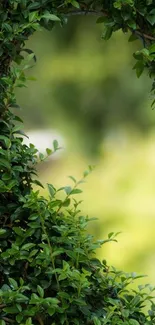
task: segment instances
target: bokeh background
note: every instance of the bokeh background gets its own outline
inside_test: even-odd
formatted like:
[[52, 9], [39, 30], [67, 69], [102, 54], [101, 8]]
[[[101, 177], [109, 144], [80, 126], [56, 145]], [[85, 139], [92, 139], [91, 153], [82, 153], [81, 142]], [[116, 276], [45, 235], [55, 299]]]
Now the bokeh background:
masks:
[[118, 243], [110, 243], [103, 246], [97, 253], [101, 259], [107, 259], [109, 264], [128, 272], [133, 271], [142, 274], [147, 274], [149, 278], [139, 281], [155, 283], [155, 111], [151, 109], [151, 100], [149, 92], [151, 88], [151, 82], [145, 74], [138, 80], [132, 68], [134, 64], [133, 52], [142, 47], [140, 41], [128, 43], [129, 35], [123, 35], [118, 32], [108, 42], [102, 41], [102, 32], [103, 26], [95, 24], [95, 17], [73, 17], [63, 28], [57, 25], [52, 32], [42, 31], [35, 34], [29, 41], [26, 46], [34, 51], [37, 57], [37, 64], [27, 73], [36, 77], [36, 82], [29, 81], [28, 88], [17, 91], [18, 101], [22, 109], [17, 113], [24, 119], [26, 132], [30, 138], [30, 142], [35, 143], [41, 152], [46, 147], [52, 147], [52, 141], [56, 138], [64, 148], [59, 154], [38, 166], [40, 178], [43, 183], [51, 183], [55, 186], [70, 185], [71, 181], [66, 177], [71, 174], [79, 180], [87, 165], [95, 164], [96, 168], [81, 188], [85, 191], [78, 197], [84, 201], [81, 206], [82, 213], [99, 219], [92, 222], [89, 230], [96, 238], [101, 239], [105, 238], [109, 232], [122, 231], [118, 238]]

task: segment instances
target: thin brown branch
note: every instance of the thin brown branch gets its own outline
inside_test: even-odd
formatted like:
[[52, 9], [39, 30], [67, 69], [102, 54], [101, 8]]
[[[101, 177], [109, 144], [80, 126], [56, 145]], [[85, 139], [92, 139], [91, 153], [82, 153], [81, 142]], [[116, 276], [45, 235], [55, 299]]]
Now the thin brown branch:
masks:
[[[104, 17], [108, 17], [108, 14], [107, 13], [103, 11], [91, 10], [73, 10], [75, 11], [71, 11], [65, 14], [67, 16], [74, 16], [79, 15], [84, 16], [88, 15], [102, 17], [102, 16]], [[148, 35], [139, 31], [140, 30], [133, 30], [131, 31], [142, 37], [145, 39], [146, 39], [150, 40], [155, 41], [155, 37], [154, 37], [150, 35]]]
[[137, 30], [133, 31], [138, 35], [146, 39], [150, 40], [155, 41], [155, 37], [148, 35]]
[[40, 325], [44, 325], [44, 323], [40, 315], [36, 315], [38, 316], [36, 317]]
[[65, 14], [67, 16], [74, 16], [79, 15], [84, 16], [88, 15], [86, 16], [91, 15], [96, 16], [100, 17], [98, 16], [103, 16], [107, 17], [108, 16], [106, 12], [93, 10], [73, 10], [75, 11], [71, 11]]
[[11, 319], [6, 317], [2, 317], [3, 320], [8, 323], [14, 323], [14, 320]]
[[2, 309], [6, 307], [8, 305], [4, 304], [1, 304], [0, 307], [0, 309]]

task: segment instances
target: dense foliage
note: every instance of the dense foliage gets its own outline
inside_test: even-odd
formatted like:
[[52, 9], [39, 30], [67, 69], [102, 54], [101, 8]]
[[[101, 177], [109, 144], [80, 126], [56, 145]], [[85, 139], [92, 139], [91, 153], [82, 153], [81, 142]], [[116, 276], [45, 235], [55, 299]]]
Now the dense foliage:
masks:
[[[137, 277], [135, 273], [127, 274], [109, 267], [105, 261], [100, 262], [95, 256], [95, 249], [107, 242], [115, 239], [115, 234], [110, 233], [107, 240], [95, 242], [92, 236], [86, 233], [86, 228], [90, 218], [82, 216], [79, 207], [79, 202], [74, 199], [71, 201], [71, 196], [82, 192], [79, 187], [93, 168], [85, 172], [82, 179], [78, 182], [74, 177], [70, 177], [73, 182], [73, 187], [66, 186], [57, 190], [52, 185], [48, 183], [49, 198], [47, 199], [39, 195], [39, 191], [34, 191], [32, 187], [34, 183], [41, 185], [35, 178], [35, 166], [37, 162], [37, 151], [33, 145], [27, 146], [23, 144], [23, 137], [19, 134], [21, 126], [16, 116], [7, 111], [5, 120], [1, 120], [1, 147], [0, 168], [1, 172], [0, 191], [0, 293], [0, 325], [12, 323], [24, 325], [39, 324], [90, 324], [151, 325], [155, 320], [154, 303], [148, 315], [144, 315], [143, 308], [150, 299], [154, 290], [152, 286], [139, 286], [139, 291], [127, 291], [127, 286]], [[53, 152], [59, 148], [55, 140]], [[60, 198], [59, 192], [64, 190], [65, 196]], [[47, 158], [40, 154], [40, 160]], [[150, 293], [145, 293], [146, 287], [148, 287]], [[47, 156], [52, 152], [47, 148]]]
[[[51, 1], [3, 0], [0, 5], [0, 53], [1, 57], [0, 72], [0, 110], [1, 114], [0, 125], [0, 242], [0, 324], [42, 325], [47, 324], [91, 324], [98, 325], [102, 324], [121, 325], [150, 325], [155, 323], [155, 307], [151, 301], [151, 309], [146, 315], [142, 309], [151, 298], [151, 294], [143, 291], [146, 287], [140, 286], [139, 291], [127, 290], [127, 285], [136, 278], [135, 274], [125, 274], [109, 267], [105, 261], [101, 262], [94, 257], [95, 249], [105, 242], [116, 239], [112, 232], [106, 241], [100, 242], [94, 242], [93, 238], [85, 232], [89, 219], [81, 215], [79, 208], [79, 202], [75, 200], [71, 201], [71, 196], [81, 192], [78, 186], [90, 172], [92, 168], [85, 172], [80, 183], [71, 177], [74, 184], [72, 188], [67, 186], [56, 190], [53, 185], [48, 184], [49, 200], [39, 195], [39, 191], [33, 191], [33, 183], [42, 186], [35, 178], [36, 172], [35, 168], [38, 160], [37, 151], [33, 145], [27, 146], [23, 144], [22, 121], [11, 113], [11, 107], [17, 106], [14, 93], [15, 87], [24, 87], [26, 82], [25, 70], [31, 66], [30, 61], [36, 58], [30, 50], [24, 48], [25, 42], [31, 34], [41, 26], [51, 29], [56, 21], [65, 22], [65, 17], [71, 14], [75, 14], [73, 7], [80, 13], [97, 13], [101, 17], [97, 22], [103, 22], [106, 29], [104, 36], [107, 40], [112, 32], [120, 28], [124, 31], [129, 28], [143, 38], [147, 47], [135, 55], [138, 60], [138, 68], [146, 66], [152, 76], [154, 65], [154, 47], [153, 42], [154, 22], [153, 1], [147, 1], [144, 6], [138, 1], [93, 1], [93, 3], [87, 3], [72, 1]], [[65, 198], [58, 197], [60, 190], [65, 192]], [[58, 150], [58, 142], [54, 141], [54, 151]], [[42, 160], [46, 158], [41, 153], [38, 159]], [[29, 54], [26, 58], [22, 55], [24, 51]], [[52, 153], [50, 149], [47, 149], [47, 156]], [[148, 285], [151, 292], [155, 289]], [[12, 64], [13, 60], [17, 64]]]
[[[155, 37], [154, 33], [155, 19], [154, 0], [142, 1], [127, 0], [125, 1], [120, 0], [114, 1], [85, 1], [87, 2], [73, 0], [61, 1], [40, 0], [42, 1], [20, 0], [15, 1], [11, 0], [2, 0], [0, 6], [0, 27], [1, 31], [0, 38], [0, 53], [1, 61], [0, 74], [4, 76], [6, 74], [11, 61], [15, 61], [19, 64], [23, 57], [21, 52], [24, 49], [25, 41], [41, 26], [51, 30], [56, 22], [65, 23], [67, 16], [77, 14], [94, 14], [100, 16], [97, 20], [98, 23], [104, 23], [104, 28], [103, 39], [109, 39], [113, 32], [121, 28], [123, 32], [131, 31], [131, 40], [138, 37], [142, 40], [143, 45], [141, 50], [135, 53], [134, 55], [137, 60], [135, 67], [138, 76], [140, 76], [146, 66], [148, 70], [150, 77], [154, 77], [155, 61], [155, 44], [154, 46]], [[5, 83], [4, 79], [1, 88], [1, 111], [5, 110], [5, 103], [3, 103], [4, 98], [3, 94], [5, 91]], [[11, 105], [10, 100], [7, 104]], [[153, 92], [154, 90], [154, 82], [153, 84]], [[26, 49], [29, 53], [31, 51]]]

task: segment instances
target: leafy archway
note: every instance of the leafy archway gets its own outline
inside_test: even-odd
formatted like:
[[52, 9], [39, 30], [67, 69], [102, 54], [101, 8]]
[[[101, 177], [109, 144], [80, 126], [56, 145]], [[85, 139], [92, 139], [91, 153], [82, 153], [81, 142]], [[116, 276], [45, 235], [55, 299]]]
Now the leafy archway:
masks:
[[[151, 300], [151, 295], [143, 291], [144, 287], [140, 286], [138, 291], [128, 290], [127, 286], [137, 277], [134, 273], [126, 274], [108, 266], [105, 260], [101, 262], [94, 257], [95, 249], [106, 242], [115, 240], [115, 234], [110, 233], [107, 240], [95, 242], [91, 236], [87, 234], [85, 229], [89, 221], [88, 217], [83, 217], [79, 209], [79, 203], [76, 199], [71, 200], [72, 196], [81, 192], [79, 186], [92, 169], [91, 165], [79, 182], [72, 175], [73, 187], [64, 187], [57, 190], [52, 184], [48, 184], [49, 200], [39, 195], [39, 191], [33, 191], [33, 184], [42, 185], [35, 177], [36, 171], [35, 167], [38, 161], [37, 150], [33, 145], [28, 146], [24, 145], [21, 131], [22, 121], [11, 112], [11, 108], [17, 106], [15, 95], [15, 88], [25, 86], [26, 79], [25, 70], [31, 66], [31, 60], [36, 60], [34, 53], [29, 49], [25, 48], [25, 42], [40, 26], [51, 30], [56, 23], [64, 24], [70, 15], [98, 15], [97, 22], [104, 24], [104, 37], [107, 41], [113, 33], [120, 28], [124, 32], [131, 31], [131, 39], [140, 38], [143, 44], [142, 49], [134, 54], [137, 61], [135, 67], [138, 78], [146, 67], [150, 77], [154, 77], [155, 63], [155, 12], [153, 0], [142, 1], [126, 0], [109, 1], [105, 0], [83, 1], [68, 0], [64, 1], [38, 0], [2, 0], [0, 4], [0, 147], [0, 325], [10, 324], [31, 325], [80, 324], [143, 325], [152, 325], [155, 321], [155, 307], [151, 301], [151, 310], [145, 314], [142, 307]], [[59, 149], [57, 141], [53, 141], [53, 152]], [[60, 190], [66, 194], [60, 199], [57, 195]], [[46, 158], [41, 153], [38, 159], [42, 160]], [[52, 150], [47, 149], [47, 156], [51, 154]], [[155, 93], [155, 83], [151, 90]], [[155, 289], [148, 285], [151, 292]]]

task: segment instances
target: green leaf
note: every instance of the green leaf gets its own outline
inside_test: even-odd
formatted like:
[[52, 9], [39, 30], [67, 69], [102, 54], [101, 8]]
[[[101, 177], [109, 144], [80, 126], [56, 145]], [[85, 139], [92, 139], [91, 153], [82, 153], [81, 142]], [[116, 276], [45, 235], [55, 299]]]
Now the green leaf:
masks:
[[68, 199], [64, 201], [62, 205], [64, 206], [62, 207], [68, 207], [70, 204], [70, 199], [68, 197]]
[[25, 325], [33, 325], [32, 322], [32, 320], [30, 316], [26, 321]]
[[19, 183], [16, 181], [18, 180], [14, 179], [12, 181], [11, 180], [7, 186], [7, 189], [10, 190]]
[[13, 231], [18, 235], [22, 237], [23, 237], [24, 233], [22, 229], [19, 227], [13, 227]]
[[21, 247], [21, 250], [25, 250], [29, 251], [31, 248], [35, 246], [35, 244], [33, 243], [28, 243], [26, 244]]
[[102, 34], [102, 38], [105, 40], [109, 40], [111, 38], [113, 30], [111, 27], [106, 27], [105, 25], [105, 28]]
[[153, 15], [147, 15], [147, 17], [146, 17], [149, 23], [153, 26], [155, 23], [155, 14]]
[[75, 194], [79, 194], [83, 192], [81, 189], [76, 189], [78, 188], [74, 189], [73, 189], [70, 194], [72, 195]]
[[58, 280], [61, 281], [67, 278], [67, 273], [63, 272], [59, 275], [59, 276]]
[[6, 159], [2, 158], [0, 158], [0, 168], [1, 166], [7, 168], [5, 169], [10, 169], [11, 168], [10, 164]]
[[139, 78], [142, 74], [144, 70], [144, 65], [143, 61], [138, 61], [133, 68], [134, 69], [136, 70], [137, 77]]
[[128, 40], [128, 42], [132, 42], [138, 39], [137, 35], [133, 33], [132, 33]]
[[58, 150], [59, 149], [59, 145], [57, 140], [54, 140], [53, 143], [54, 151]]
[[65, 252], [65, 250], [63, 249], [59, 249], [57, 250], [52, 253], [52, 257], [58, 256], [59, 255]]
[[32, 11], [34, 12], [30, 12], [29, 15], [29, 22], [31, 22], [37, 19], [38, 17], [38, 12], [36, 11]]
[[150, 54], [155, 53], [155, 44], [152, 44], [149, 48], [149, 50]]
[[0, 236], [6, 233], [6, 230], [1, 228], [0, 229]]
[[68, 195], [72, 192], [72, 188], [70, 186], [66, 186], [63, 188], [67, 195]]
[[10, 25], [7, 23], [3, 23], [2, 25], [2, 29], [6, 30], [8, 33], [12, 33], [12, 29], [11, 25]]
[[137, 320], [133, 319], [130, 319], [129, 321], [129, 325], [140, 325], [140, 324]]
[[104, 23], [105, 19], [105, 17], [99, 17], [96, 22], [97, 24]]
[[[26, 296], [20, 293], [19, 292], [16, 296], [16, 302], [22, 303], [30, 301], [28, 300], [30, 299]], [[16, 303], [16, 305], [20, 312], [22, 310], [20, 305], [19, 304], [17, 305]]]
[[80, 4], [75, 0], [71, 0], [71, 2], [72, 6], [73, 6], [78, 9], [80, 9]]
[[53, 152], [51, 149], [47, 148], [46, 147], [46, 152], [49, 157]]
[[16, 316], [16, 321], [19, 323], [21, 323], [22, 319], [23, 319], [23, 315], [19, 314]]
[[129, 316], [129, 310], [127, 309], [123, 309], [122, 311], [122, 315], [124, 318], [128, 318]]
[[10, 148], [11, 144], [11, 142], [9, 138], [5, 136], [1, 135], [0, 136], [0, 142], [1, 140], [4, 141], [5, 144], [7, 148]]
[[37, 213], [33, 213], [35, 214], [30, 215], [28, 219], [31, 220], [35, 220], [39, 218], [39, 214]]
[[0, 325], [6, 325], [6, 322], [4, 320], [0, 320]]
[[12, 288], [16, 290], [18, 289], [18, 285], [16, 281], [12, 278], [9, 278], [9, 282]]
[[112, 232], [108, 234], [108, 235], [109, 240], [112, 236], [113, 238], [114, 232]]
[[[51, 316], [53, 316], [56, 311], [54, 307], [50, 307], [47, 309], [47, 313]], [[51, 323], [54, 325], [55, 325], [55, 323]]]
[[33, 180], [33, 183], [43, 188], [44, 188], [43, 184], [38, 180]]
[[42, 287], [38, 285], [37, 284], [37, 289], [38, 293], [42, 299], [44, 296], [44, 291]]
[[60, 301], [56, 298], [48, 297], [44, 299], [46, 300], [45, 301], [53, 305], [57, 306]]
[[55, 196], [56, 190], [52, 184], [47, 184], [49, 193], [50, 193], [51, 198], [53, 198]]
[[45, 158], [45, 156], [41, 153], [39, 153], [39, 158], [42, 162]]
[[67, 176], [76, 184], [77, 183], [76, 179], [72, 176]]
[[34, 293], [32, 293], [31, 298], [29, 304], [34, 304], [34, 305], [39, 303], [40, 301], [40, 300], [39, 296]]
[[39, 9], [41, 7], [41, 3], [39, 2], [32, 2], [34, 3], [30, 3], [28, 7], [29, 10], [35, 9]]
[[50, 13], [51, 12], [47, 12], [45, 13], [40, 17], [43, 18], [44, 18], [48, 20], [55, 21], [60, 21], [60, 18], [55, 15]]
[[136, 30], [137, 26], [135, 21], [134, 20], [130, 20], [126, 23], [128, 23], [128, 26], [134, 30]]
[[94, 325], [101, 325], [101, 321], [96, 317], [93, 318]]

